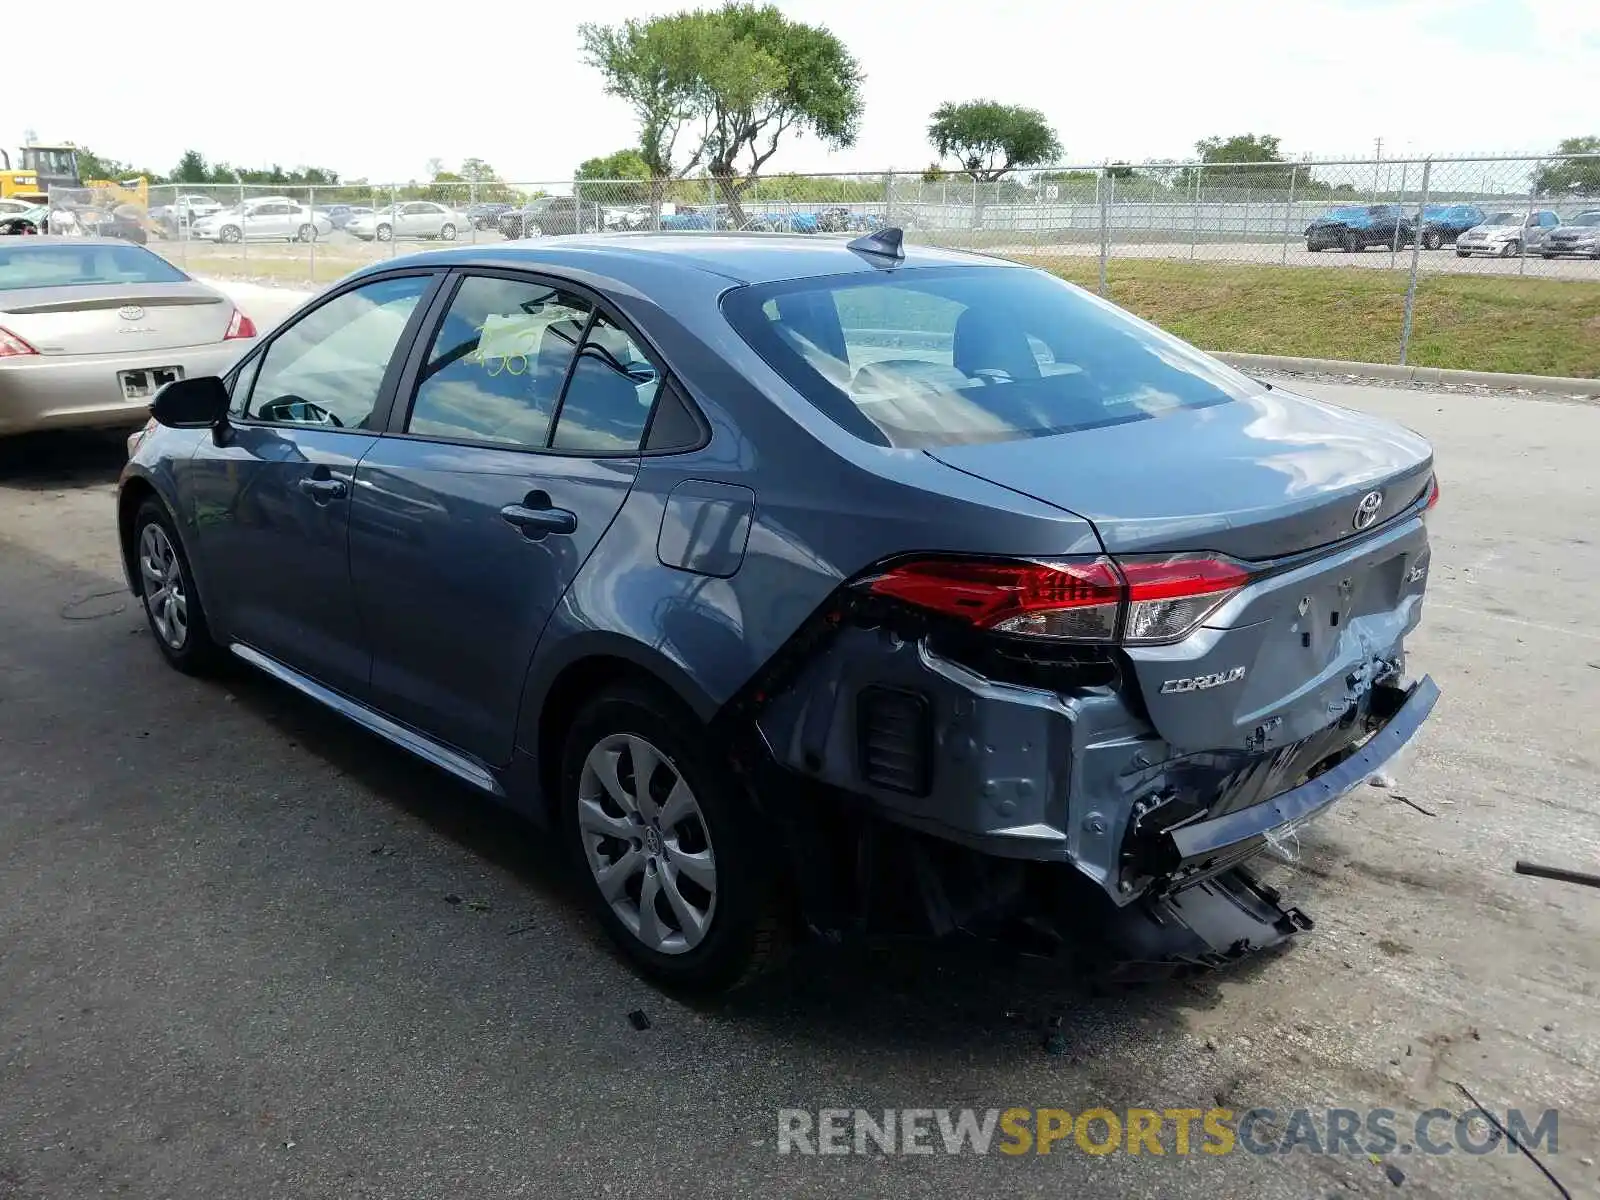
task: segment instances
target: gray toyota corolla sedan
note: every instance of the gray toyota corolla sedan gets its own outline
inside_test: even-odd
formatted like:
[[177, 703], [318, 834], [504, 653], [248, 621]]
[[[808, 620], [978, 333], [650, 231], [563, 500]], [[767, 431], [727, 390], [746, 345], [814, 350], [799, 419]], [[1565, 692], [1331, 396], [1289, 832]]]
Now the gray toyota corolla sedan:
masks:
[[454, 249], [393, 260], [350, 277], [308, 303], [220, 379], [189, 379], [162, 390], [122, 477], [117, 514], [129, 582], [169, 663], [189, 671], [239, 659], [541, 822], [568, 847], [600, 920], [629, 959], [658, 981], [702, 988], [729, 986], [772, 957], [791, 931], [1023, 932], [1034, 943], [1089, 931], [1128, 962], [1163, 968], [1218, 964], [1310, 924], [1244, 868], [1392, 759], [1432, 710], [1438, 689], [1406, 674], [1402, 639], [1419, 621], [1430, 556], [1425, 519], [1438, 494], [1430, 446], [1404, 428], [1258, 383], [1106, 302], [1039, 271], [975, 256], [906, 246], [892, 229], [853, 241], [783, 235], [641, 234]]

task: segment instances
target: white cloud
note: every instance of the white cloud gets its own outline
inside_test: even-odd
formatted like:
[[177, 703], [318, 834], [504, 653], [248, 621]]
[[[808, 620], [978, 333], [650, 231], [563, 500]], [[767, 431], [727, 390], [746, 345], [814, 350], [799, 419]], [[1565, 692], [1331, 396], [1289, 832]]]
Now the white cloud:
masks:
[[[792, 17], [828, 24], [854, 50], [867, 73], [867, 111], [857, 147], [840, 153], [800, 140], [770, 164], [784, 170], [920, 169], [932, 157], [923, 135], [929, 113], [940, 101], [987, 96], [1044, 110], [1074, 161], [1186, 156], [1199, 137], [1247, 131], [1278, 134], [1291, 154], [1365, 155], [1381, 135], [1386, 154], [1549, 149], [1560, 137], [1597, 132], [1593, 82], [1600, 77], [1600, 7], [1589, 0], [1216, 0], [1139, 0], [1112, 6], [1037, 0], [981, 5], [962, 0], [779, 0]], [[306, 7], [307, 18], [255, 28], [239, 9], [143, 9], [140, 21], [74, 19], [59, 53], [6, 55], [4, 145], [15, 146], [30, 126], [44, 139], [70, 139], [113, 156], [165, 169], [188, 147], [245, 165], [313, 163], [376, 179], [421, 177], [430, 158], [484, 157], [510, 178], [565, 179], [581, 159], [630, 144], [634, 130], [625, 107], [603, 95], [597, 75], [578, 60], [576, 25], [672, 10], [677, 5], [605, 0], [523, 6], [509, 23], [497, 10], [465, 5], [456, 28], [441, 34], [436, 13], [409, 4], [325, 2]]]

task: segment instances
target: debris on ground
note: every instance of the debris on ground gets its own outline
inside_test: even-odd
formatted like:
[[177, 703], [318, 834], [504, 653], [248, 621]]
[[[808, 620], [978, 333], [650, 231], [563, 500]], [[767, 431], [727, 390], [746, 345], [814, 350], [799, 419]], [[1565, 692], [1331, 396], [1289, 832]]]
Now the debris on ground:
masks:
[[486, 900], [475, 898], [465, 902], [465, 907], [472, 912], [485, 913], [492, 911], [492, 904]]
[[1393, 789], [1396, 785], [1396, 780], [1391, 774], [1379, 771], [1368, 778], [1369, 785], [1381, 789]]
[[651, 1021], [645, 1012], [641, 1009], [635, 1009], [627, 1014], [627, 1018], [634, 1029], [638, 1031], [643, 1031], [651, 1028]]
[[1062, 1017], [1053, 1015], [1049, 1022], [1049, 1030], [1043, 1042], [1043, 1049], [1046, 1054], [1059, 1056], [1068, 1053], [1068, 1044], [1065, 1036], [1061, 1030]]
[[454, 893], [449, 893], [444, 895], [443, 899], [445, 903], [453, 905], [458, 905], [463, 902], [462, 897]]
[[1405, 1180], [1405, 1176], [1403, 1172], [1400, 1168], [1392, 1163], [1384, 1163], [1384, 1172], [1389, 1181], [1393, 1186], [1398, 1187], [1403, 1184]]
[[1405, 804], [1422, 814], [1429, 817], [1437, 817], [1437, 812], [1429, 809], [1399, 792], [1393, 792], [1392, 798]]

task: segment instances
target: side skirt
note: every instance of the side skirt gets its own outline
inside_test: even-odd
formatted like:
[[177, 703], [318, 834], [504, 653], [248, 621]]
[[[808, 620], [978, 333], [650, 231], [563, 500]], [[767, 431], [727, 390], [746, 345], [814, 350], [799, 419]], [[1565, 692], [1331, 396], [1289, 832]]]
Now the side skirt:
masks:
[[275, 659], [241, 643], [234, 642], [228, 647], [235, 656], [398, 747], [498, 798], [505, 799], [506, 793], [493, 772], [483, 764], [441, 744], [415, 730], [400, 724], [356, 701], [322, 685]]

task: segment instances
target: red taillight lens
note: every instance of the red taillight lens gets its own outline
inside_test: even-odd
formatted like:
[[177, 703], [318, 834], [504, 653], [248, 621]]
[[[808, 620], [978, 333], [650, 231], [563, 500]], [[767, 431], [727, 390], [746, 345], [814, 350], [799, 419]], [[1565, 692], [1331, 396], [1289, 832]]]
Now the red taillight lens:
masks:
[[257, 331], [253, 321], [239, 310], [235, 309], [225, 336], [224, 340], [245, 339], [257, 337]]
[[868, 582], [869, 590], [994, 631], [1067, 640], [1107, 641], [1114, 638], [1122, 593], [1121, 581], [1110, 559], [1043, 562], [933, 559], [900, 563]]
[[866, 582], [869, 590], [1000, 633], [1064, 641], [1148, 644], [1176, 641], [1187, 635], [1251, 578], [1242, 565], [1208, 555], [1114, 560], [1107, 558], [1048, 561], [1002, 561], [967, 559], [924, 559], [897, 564]]
[[1430, 477], [1429, 489], [1425, 506], [1425, 512], [1430, 511], [1440, 502], [1441, 491], [1438, 479], [1436, 475]]
[[0, 326], [0, 358], [37, 355], [37, 351], [26, 340]]
[[1188, 634], [1251, 578], [1247, 570], [1235, 562], [1209, 557], [1172, 557], [1160, 559], [1125, 559], [1118, 562], [1128, 583], [1129, 609], [1122, 636], [1125, 643], [1158, 643], [1176, 640]]

